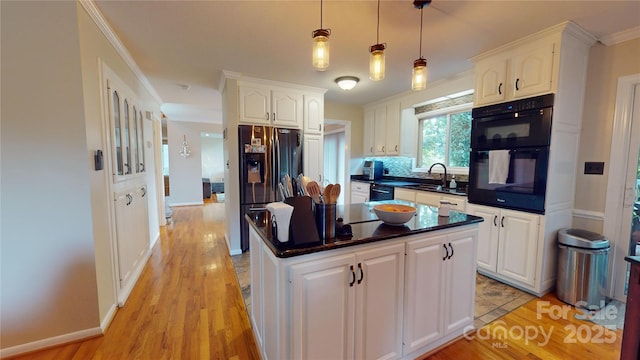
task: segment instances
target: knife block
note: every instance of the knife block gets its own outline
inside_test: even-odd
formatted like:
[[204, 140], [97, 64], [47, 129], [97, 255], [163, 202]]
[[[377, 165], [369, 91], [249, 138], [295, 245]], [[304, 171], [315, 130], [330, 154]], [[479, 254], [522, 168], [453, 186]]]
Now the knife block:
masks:
[[313, 209], [313, 202], [310, 196], [297, 196], [288, 198], [283, 201], [294, 208], [291, 216], [289, 230], [289, 244], [296, 246], [310, 246], [322, 244], [322, 242], [316, 229], [316, 224]]

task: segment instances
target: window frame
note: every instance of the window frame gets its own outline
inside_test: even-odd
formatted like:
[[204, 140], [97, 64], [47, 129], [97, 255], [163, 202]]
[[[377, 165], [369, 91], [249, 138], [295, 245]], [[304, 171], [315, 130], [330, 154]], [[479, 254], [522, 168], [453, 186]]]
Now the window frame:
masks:
[[[446, 115], [448, 116], [446, 133], [447, 138], [446, 142], [445, 157], [448, 157], [449, 150], [450, 130], [450, 114], [471, 111], [473, 107], [473, 102], [459, 104], [444, 108], [421, 113], [415, 115], [418, 122], [418, 140], [416, 158], [416, 166], [413, 170], [413, 172], [420, 173], [427, 173], [428, 169], [431, 164], [426, 165], [421, 163], [422, 143], [423, 138], [422, 123], [423, 120], [435, 117]], [[469, 175], [469, 167], [449, 167], [447, 164], [447, 174], [465, 175]], [[438, 174], [443, 172], [442, 167], [435, 167], [432, 172]]]

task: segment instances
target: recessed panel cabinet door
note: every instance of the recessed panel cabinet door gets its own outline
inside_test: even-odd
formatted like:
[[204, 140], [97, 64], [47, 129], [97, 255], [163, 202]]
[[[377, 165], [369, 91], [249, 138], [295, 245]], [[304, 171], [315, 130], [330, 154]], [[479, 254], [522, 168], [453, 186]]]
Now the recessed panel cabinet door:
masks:
[[476, 75], [475, 94], [475, 105], [494, 103], [504, 101], [506, 97], [507, 89], [506, 77], [507, 73], [507, 58], [496, 58], [488, 59], [478, 63], [475, 70]]
[[443, 262], [446, 257], [446, 249], [442, 247], [447, 236], [438, 236], [430, 239], [412, 241], [407, 243], [406, 248], [405, 298], [404, 329], [404, 353], [407, 354], [417, 350], [440, 338], [444, 335], [444, 323], [443, 302], [445, 297], [443, 293], [445, 277]]
[[262, 124], [269, 125], [271, 121], [271, 110], [270, 106], [271, 98], [271, 90], [265, 87], [243, 85], [239, 87], [239, 91], [240, 123], [257, 124]]
[[475, 231], [470, 231], [448, 236], [447, 244], [449, 248], [449, 253], [448, 258], [445, 262], [447, 269], [447, 284], [446, 289], [448, 290], [447, 299], [445, 303], [445, 333], [447, 334], [462, 328], [468, 324], [472, 323], [474, 319], [474, 302], [469, 300], [475, 298], [476, 267], [475, 265], [474, 248], [476, 244], [475, 235]]
[[500, 210], [493, 208], [469, 204], [467, 208], [467, 212], [472, 215], [481, 217], [485, 220], [479, 224], [477, 254], [477, 267], [488, 270], [495, 273], [497, 269], [497, 262], [498, 250]]
[[392, 359], [402, 357], [402, 334], [404, 267], [404, 243], [387, 246], [357, 253], [357, 260], [356, 272], [357, 276], [356, 287], [356, 311], [355, 330], [356, 358], [363, 359]]
[[506, 210], [502, 209], [499, 221], [500, 230], [498, 254], [497, 272], [518, 281], [533, 286], [535, 281], [535, 269], [537, 257], [537, 242], [539, 219], [538, 215]]
[[303, 98], [302, 94], [290, 91], [272, 90], [272, 123], [274, 126], [296, 128], [302, 129], [303, 109]]
[[514, 55], [511, 62], [512, 74], [513, 72], [512, 81], [513, 99], [530, 96], [541, 93], [548, 92], [551, 88], [552, 74], [553, 54], [554, 44], [551, 43]]
[[355, 261], [355, 255], [349, 254], [291, 266], [290, 274], [291, 278], [292, 314], [291, 343], [293, 348], [292, 359], [351, 359], [354, 355], [354, 313], [355, 285], [350, 286], [354, 281], [353, 265]]

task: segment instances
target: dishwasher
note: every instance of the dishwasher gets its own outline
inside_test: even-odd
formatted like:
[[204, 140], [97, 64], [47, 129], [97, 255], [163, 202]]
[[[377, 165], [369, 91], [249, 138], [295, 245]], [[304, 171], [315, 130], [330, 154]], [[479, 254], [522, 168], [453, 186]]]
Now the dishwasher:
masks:
[[392, 186], [377, 184], [373, 183], [370, 187], [370, 201], [394, 200], [394, 187]]

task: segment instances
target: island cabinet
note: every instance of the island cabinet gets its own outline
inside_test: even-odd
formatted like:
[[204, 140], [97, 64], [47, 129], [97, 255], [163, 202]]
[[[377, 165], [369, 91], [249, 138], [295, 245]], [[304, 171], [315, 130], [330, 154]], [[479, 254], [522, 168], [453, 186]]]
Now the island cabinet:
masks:
[[404, 244], [394, 244], [366, 250], [358, 251], [328, 258], [292, 265], [290, 269], [292, 332], [292, 358], [297, 359], [321, 358], [326, 359], [340, 359], [359, 358], [364, 359], [399, 358], [402, 353], [402, 293], [404, 280]]
[[475, 230], [456, 233], [411, 241], [407, 243], [406, 258], [404, 332], [404, 354], [419, 353], [420, 349], [431, 344], [440, 344], [458, 336], [462, 330], [474, 322], [474, 302], [469, 300], [475, 298], [475, 255], [476, 239]]
[[[414, 234], [287, 257], [279, 257], [263, 233], [250, 226], [251, 251], [251, 321], [263, 359], [413, 359], [455, 339], [473, 328], [473, 316], [475, 289], [475, 258], [477, 226], [471, 224], [434, 231]], [[355, 224], [356, 228], [373, 230], [380, 226], [379, 221], [367, 224]]]
[[478, 265], [478, 271], [493, 277], [497, 276], [502, 279], [514, 282], [524, 288], [537, 292], [538, 290], [535, 286], [536, 275], [539, 269], [538, 254], [540, 215], [524, 212], [471, 204], [467, 206], [467, 213], [484, 218], [484, 220], [479, 226], [477, 261]]

